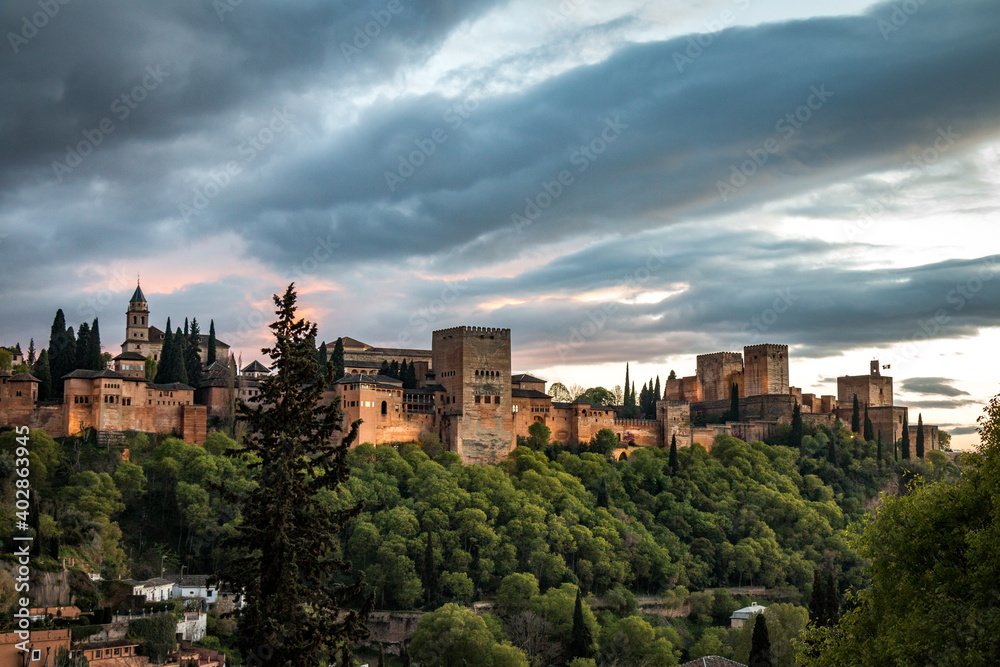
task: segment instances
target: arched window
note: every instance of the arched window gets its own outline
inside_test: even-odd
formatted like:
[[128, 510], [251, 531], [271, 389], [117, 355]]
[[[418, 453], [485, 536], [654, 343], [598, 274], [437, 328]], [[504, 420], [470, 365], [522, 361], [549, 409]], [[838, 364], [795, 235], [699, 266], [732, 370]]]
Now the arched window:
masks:
[[135, 316], [132, 317], [133, 322], [131, 323], [136, 324], [137, 322], [137, 317]]
[[387, 415], [387, 403], [386, 401], [382, 401], [381, 406], [381, 414], [383, 415]]
[[627, 453], [623, 451], [619, 457], [619, 461], [627, 461], [628, 457]]

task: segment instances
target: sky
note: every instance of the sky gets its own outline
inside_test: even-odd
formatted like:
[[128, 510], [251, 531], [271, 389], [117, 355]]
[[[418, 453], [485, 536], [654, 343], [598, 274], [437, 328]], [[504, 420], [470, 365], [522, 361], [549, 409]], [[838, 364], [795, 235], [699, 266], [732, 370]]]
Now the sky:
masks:
[[696, 355], [768, 342], [789, 344], [791, 383], [807, 392], [835, 395], [839, 375], [864, 374], [875, 357], [894, 378], [897, 400], [953, 434], [956, 446], [972, 447], [982, 406], [996, 393], [1000, 320], [995, 219], [1000, 201], [1000, 7], [996, 0], [867, 2], [569, 0], [302, 2], [217, 0], [191, 3], [9, 0], [0, 11], [0, 344], [45, 344], [56, 308], [73, 325], [99, 317], [105, 350], [118, 352], [128, 300], [139, 276], [156, 326], [194, 316], [249, 362], [267, 342], [273, 295], [295, 281], [303, 314], [318, 324], [321, 341], [347, 335], [374, 345], [429, 348], [432, 330], [463, 324], [511, 328], [514, 370], [584, 387], [622, 384], [627, 362], [634, 380], [694, 374]]

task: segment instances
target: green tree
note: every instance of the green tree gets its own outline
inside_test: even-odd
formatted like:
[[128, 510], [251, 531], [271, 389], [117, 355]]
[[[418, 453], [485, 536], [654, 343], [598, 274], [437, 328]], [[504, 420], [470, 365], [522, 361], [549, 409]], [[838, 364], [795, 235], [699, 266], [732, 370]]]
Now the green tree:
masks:
[[29, 342], [29, 346], [28, 353], [26, 361], [29, 366], [33, 366], [36, 361], [36, 350], [33, 338], [31, 338]]
[[850, 665], [869, 666], [938, 665], [992, 665], [1000, 651], [1000, 618], [995, 601], [1000, 598], [1000, 515], [995, 511], [1000, 478], [1000, 395], [990, 401], [979, 420], [980, 449], [964, 457], [963, 475], [956, 481], [919, 485], [909, 494], [885, 497], [853, 542], [859, 556], [871, 563], [867, 569], [868, 587], [849, 597], [849, 602], [836, 627], [807, 631], [798, 655], [800, 664], [819, 666]]
[[186, 363], [187, 335], [178, 327], [175, 331], [173, 336], [172, 343], [171, 366], [168, 374], [168, 378], [167, 382], [178, 382], [184, 384], [189, 384], [189, 379], [187, 373]]
[[900, 447], [901, 451], [901, 455], [904, 460], [910, 459], [910, 440], [909, 435], [908, 414], [904, 412], [901, 437], [901, 443]]
[[878, 467], [881, 471], [883, 464], [883, 449], [881, 437], [881, 432], [879, 432], [877, 436], [877, 461]]
[[856, 392], [853, 396], [853, 404], [851, 422], [851, 428], [853, 434], [861, 433], [860, 412], [859, 400]]
[[731, 387], [730, 404], [729, 413], [728, 411], [727, 419], [731, 421], [740, 421], [739, 390], [737, 383], [732, 383]]
[[789, 446], [797, 448], [801, 448], [803, 436], [803, 424], [801, 414], [801, 406], [797, 402], [793, 409], [793, 413], [791, 421], [791, 429], [789, 435]]
[[497, 591], [496, 600], [501, 616], [511, 616], [527, 610], [531, 599], [539, 593], [538, 579], [531, 573], [513, 573], [504, 577]]
[[88, 341], [87, 364], [86, 368], [94, 370], [104, 370], [107, 366], [102, 348], [98, 318], [95, 317], [90, 327], [90, 336]]
[[216, 333], [214, 325], [214, 319], [210, 319], [210, 327], [207, 345], [207, 364], [210, 365], [216, 361], [217, 353], [217, 342]]
[[754, 618], [754, 624], [751, 648], [748, 663], [752, 667], [771, 667], [772, 663], [771, 658], [771, 645], [767, 627], [766, 615], [762, 614], [757, 614]]
[[828, 607], [825, 596], [825, 585], [821, 569], [817, 567], [814, 571], [811, 595], [809, 609], [809, 619], [815, 626], [824, 626], [828, 625], [826, 615]]
[[865, 407], [864, 422], [864, 439], [869, 442], [875, 439], [874, 432], [873, 424], [869, 416], [868, 406], [867, 403]]
[[155, 381], [158, 371], [159, 365], [152, 355], [147, 355], [145, 358], [144, 371], [144, 375], [146, 379], [152, 382]]
[[436, 610], [421, 617], [407, 650], [419, 664], [429, 667], [447, 667], [465, 665], [482, 665], [486, 667], [528, 667], [529, 663], [523, 652], [509, 645], [497, 643], [485, 620], [470, 610], [453, 603], [448, 603]]
[[49, 350], [43, 349], [38, 353], [38, 358], [32, 369], [32, 374], [40, 381], [38, 393], [38, 399], [41, 401], [49, 400], [53, 394], [53, 388], [48, 351]]
[[172, 357], [174, 352], [173, 341], [173, 334], [171, 330], [170, 321], [168, 317], [164, 334], [157, 373], [154, 377], [154, 382], [158, 384], [166, 384], [173, 381], [169, 379], [169, 373], [172, 372], [173, 365], [173, 361]]
[[88, 323], [84, 322], [79, 325], [77, 332], [76, 359], [73, 367], [77, 369], [98, 370], [91, 367], [89, 357], [90, 349], [89, 345], [90, 337], [90, 327]]
[[590, 388], [584, 391], [576, 400], [593, 405], [613, 405], [614, 401], [614, 394], [606, 388], [598, 386]]
[[922, 412], [918, 416], [918, 421], [915, 446], [917, 458], [922, 459], [924, 458], [925, 450], [925, 441], [922, 417]]
[[544, 422], [538, 421], [533, 423], [529, 426], [528, 433], [529, 433], [527, 441], [529, 447], [538, 450], [543, 449], [548, 446], [551, 435], [551, 430]]
[[668, 462], [671, 472], [675, 474], [678, 468], [677, 442], [676, 435], [674, 432], [671, 437], [670, 449]]
[[184, 362], [187, 379], [186, 383], [195, 388], [199, 387], [201, 383], [202, 370], [200, 336], [200, 328], [196, 318], [192, 318], [184, 352]]
[[344, 346], [342, 337], [339, 337], [335, 343], [333, 352], [330, 360], [334, 370], [333, 377], [335, 381], [340, 379], [345, 376]]
[[331, 375], [318, 382], [314, 345], [316, 325], [297, 318], [294, 285], [289, 285], [283, 297], [274, 296], [277, 318], [270, 326], [275, 338], [274, 346], [261, 350], [271, 358], [274, 372], [261, 383], [261, 401], [251, 406], [240, 404], [238, 412], [249, 428], [241, 446], [229, 455], [258, 457], [257, 486], [248, 493], [240, 508], [243, 518], [235, 536], [226, 543], [244, 550], [244, 554], [230, 562], [223, 577], [244, 593], [246, 605], [240, 612], [240, 649], [246, 656], [264, 643], [274, 650], [261, 664], [289, 666], [318, 665], [338, 654], [346, 664], [353, 644], [368, 634], [364, 623], [374, 603], [370, 597], [359, 612], [351, 610], [341, 618], [340, 611], [348, 601], [358, 597], [363, 585], [363, 576], [352, 583], [343, 578], [351, 566], [340, 557], [339, 536], [349, 521], [363, 510], [363, 501], [333, 509], [319, 501], [326, 494], [334, 493], [350, 477], [346, 459], [350, 444], [358, 435], [355, 423], [337, 445], [329, 444], [342, 424], [338, 399], [325, 406], [320, 400]]
[[584, 619], [582, 598], [580, 590], [577, 590], [574, 607], [572, 633], [569, 654], [570, 658], [587, 658], [592, 656], [593, 650], [593, 638], [587, 625]]
[[630, 383], [629, 365], [627, 362], [626, 367], [625, 381], [624, 388], [624, 398], [623, 411], [625, 417], [633, 417], [637, 414], [636, 403], [636, 398], [634, 391], [633, 384]]

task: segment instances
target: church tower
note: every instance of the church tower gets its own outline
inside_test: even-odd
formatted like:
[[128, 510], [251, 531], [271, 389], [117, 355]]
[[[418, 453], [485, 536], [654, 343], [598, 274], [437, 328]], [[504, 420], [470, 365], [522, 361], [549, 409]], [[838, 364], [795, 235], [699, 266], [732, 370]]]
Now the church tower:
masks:
[[126, 341], [122, 351], [137, 352], [144, 355], [150, 354], [148, 337], [149, 333], [149, 313], [146, 299], [137, 282], [137, 287], [130, 300], [128, 309], [126, 313]]

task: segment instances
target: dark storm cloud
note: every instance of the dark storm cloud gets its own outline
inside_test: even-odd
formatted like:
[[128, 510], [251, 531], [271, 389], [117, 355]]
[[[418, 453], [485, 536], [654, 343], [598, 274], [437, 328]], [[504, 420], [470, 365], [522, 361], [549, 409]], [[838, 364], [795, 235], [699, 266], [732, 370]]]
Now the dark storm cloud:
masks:
[[978, 427], [974, 426], [964, 426], [951, 429], [949, 432], [952, 435], [964, 435], [975, 434], [979, 431]]
[[[462, 22], [481, 16], [491, 3], [410, 3], [349, 63], [340, 49], [384, 2], [345, 6], [338, 4], [243, 3], [220, 19], [210, 3], [178, 7], [166, 2], [68, 4], [18, 52], [0, 60], [0, 124], [5, 144], [0, 156], [0, 226], [12, 236], [0, 248], [3, 306], [40, 329], [63, 301], [86, 302], [68, 287], [83, 279], [72, 268], [82, 260], [141, 259], [206, 242], [228, 231], [241, 237], [249, 255], [286, 277], [329, 244], [329, 258], [313, 275], [344, 285], [330, 300], [357, 315], [362, 340], [428, 345], [430, 329], [473, 319], [517, 330], [517, 343], [558, 364], [557, 345], [575, 361], [644, 358], [776, 340], [799, 343], [800, 354], [822, 356], [860, 345], [882, 345], [926, 336], [965, 336], [997, 323], [998, 290], [965, 291], [983, 262], [955, 261], [878, 272], [832, 259], [845, 245], [782, 239], [732, 223], [725, 229], [694, 224], [826, 184], [902, 165], [946, 135], [947, 156], [957, 156], [996, 130], [1000, 94], [1000, 46], [1000, 10], [994, 2], [926, 5], [886, 40], [876, 24], [892, 7], [884, 4], [863, 15], [731, 29], [716, 35], [697, 57], [678, 66], [677, 54], [691, 54], [688, 38], [623, 46], [601, 63], [581, 66], [516, 93], [494, 94], [488, 69], [460, 95], [408, 95], [366, 103], [374, 84], [391, 81], [403, 65], [424, 62]], [[182, 294], [186, 312], [224, 312], [225, 328], [236, 330], [246, 301], [233, 286], [221, 293], [194, 285]], [[91, 156], [59, 180], [51, 165], [108, 116], [116, 126]], [[678, 292], [658, 303], [571, 300], [578, 293], [624, 286], [633, 291]], [[461, 292], [444, 299], [442, 275], [480, 273], [492, 263], [520, 258], [524, 267], [506, 278], [454, 279]], [[185, 214], [208, 182], [234, 160], [241, 167], [201, 211]], [[768, 160], [722, 199], [719, 185], [763, 150]], [[13, 30], [38, 4], [21, 0], [0, 7], [0, 25]], [[123, 120], [111, 110], [116, 99], [141, 84], [147, 97]], [[829, 210], [849, 221], [869, 194], [863, 190]], [[501, 296], [529, 300], [487, 311], [479, 306]], [[551, 243], [587, 246], [552, 260]], [[577, 347], [573, 336], [591, 326], [598, 330]], [[291, 118], [284, 130], [273, 131], [278, 112]], [[651, 248], [667, 259], [648, 269]], [[30, 288], [45, 283], [62, 287], [42, 294]], [[248, 151], [269, 129], [273, 141]], [[423, 164], [401, 171], [417, 152]], [[516, 228], [512, 214], [535, 219]]]
[[901, 389], [908, 392], [914, 393], [945, 396], [953, 397], [963, 395], [969, 395], [969, 392], [960, 389], [956, 387], [952, 386], [958, 380], [941, 377], [915, 377], [904, 380], [901, 385]]

